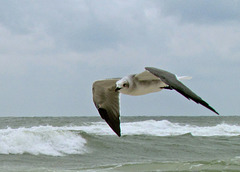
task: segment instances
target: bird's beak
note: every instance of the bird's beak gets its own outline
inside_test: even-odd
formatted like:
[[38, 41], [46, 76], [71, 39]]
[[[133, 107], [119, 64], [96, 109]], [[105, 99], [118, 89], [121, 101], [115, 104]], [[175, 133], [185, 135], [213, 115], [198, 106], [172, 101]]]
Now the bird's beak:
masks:
[[121, 88], [120, 87], [116, 87], [115, 92], [119, 91]]

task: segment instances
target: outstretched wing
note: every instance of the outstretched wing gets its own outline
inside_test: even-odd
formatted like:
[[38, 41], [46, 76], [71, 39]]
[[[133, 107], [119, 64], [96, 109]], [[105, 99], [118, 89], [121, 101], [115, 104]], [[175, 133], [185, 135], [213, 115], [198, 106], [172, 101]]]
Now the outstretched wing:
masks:
[[188, 99], [190, 99], [200, 104], [209, 109], [217, 114], [220, 114], [214, 110], [210, 105], [203, 100], [197, 95], [182, 83], [177, 79], [175, 75], [169, 72], [159, 69], [151, 67], [146, 67], [145, 69], [150, 72], [154, 75], [160, 78], [162, 81], [168, 85], [170, 89], [174, 89], [175, 90], [184, 96]]
[[135, 75], [135, 79], [136, 78], [140, 81], [155, 80], [160, 80], [160, 78], [156, 76], [149, 72], [149, 71], [146, 70], [143, 72]]
[[100, 115], [108, 124], [112, 129], [120, 138], [121, 135], [120, 124], [119, 101], [119, 93], [117, 92], [115, 92], [115, 83], [120, 79], [109, 79], [105, 80], [95, 81], [93, 84], [92, 90], [93, 96], [93, 100], [96, 107], [97, 108]]

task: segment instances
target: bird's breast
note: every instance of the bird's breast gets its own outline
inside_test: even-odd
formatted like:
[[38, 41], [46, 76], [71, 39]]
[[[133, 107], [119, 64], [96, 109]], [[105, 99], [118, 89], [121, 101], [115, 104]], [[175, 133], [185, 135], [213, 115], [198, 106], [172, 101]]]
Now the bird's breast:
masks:
[[122, 92], [121, 93], [129, 95], [136, 96], [143, 95], [156, 92], [161, 91], [164, 86], [168, 86], [166, 84], [159, 80], [153, 81], [139, 81], [134, 87], [129, 89], [130, 90], [122, 90]]

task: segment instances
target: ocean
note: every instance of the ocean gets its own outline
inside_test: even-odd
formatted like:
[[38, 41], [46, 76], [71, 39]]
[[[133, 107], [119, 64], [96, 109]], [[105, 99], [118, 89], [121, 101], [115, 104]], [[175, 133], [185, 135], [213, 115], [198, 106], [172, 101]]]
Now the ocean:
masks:
[[240, 117], [236, 116], [228, 117], [224, 116], [184, 117], [167, 117], [163, 116], [157, 117], [139, 116], [141, 117], [121, 117], [121, 123], [122, 137], [119, 138], [100, 117], [94, 117], [0, 117], [0, 172], [106, 172], [137, 172], [186, 171], [240, 171]]

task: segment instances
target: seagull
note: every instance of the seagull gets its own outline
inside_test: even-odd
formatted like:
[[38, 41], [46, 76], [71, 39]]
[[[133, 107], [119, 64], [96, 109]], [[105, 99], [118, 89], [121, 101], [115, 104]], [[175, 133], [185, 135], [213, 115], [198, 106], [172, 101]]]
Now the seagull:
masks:
[[200, 97], [183, 84], [180, 80], [189, 79], [191, 77], [182, 76], [184, 77], [179, 77], [174, 74], [164, 70], [151, 67], [145, 67], [145, 71], [141, 73], [137, 74], [129, 75], [122, 78], [115, 78], [111, 79], [99, 80], [94, 82], [92, 87], [93, 97], [93, 101], [102, 119], [104, 119], [107, 123], [112, 129], [119, 137], [121, 136], [120, 121], [119, 93], [135, 96], [143, 95], [160, 91], [164, 89], [175, 90], [181, 94], [188, 99], [193, 101], [207, 108], [215, 113], [219, 115], [219, 113]]

